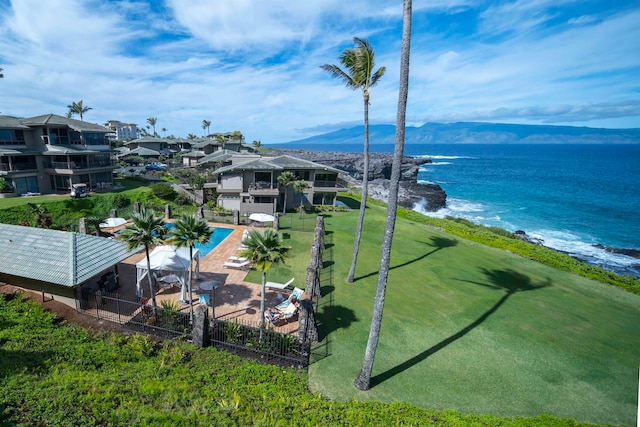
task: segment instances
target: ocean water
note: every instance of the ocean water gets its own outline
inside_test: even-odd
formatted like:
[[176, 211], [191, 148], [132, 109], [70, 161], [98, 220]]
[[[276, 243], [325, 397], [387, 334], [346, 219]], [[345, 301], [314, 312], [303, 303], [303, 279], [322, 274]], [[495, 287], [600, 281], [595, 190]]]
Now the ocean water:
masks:
[[[451, 216], [462, 217], [481, 224], [501, 227], [511, 231], [524, 230], [528, 236], [541, 239], [544, 245], [570, 254], [585, 261], [620, 273], [640, 277], [640, 259], [595, 248], [596, 244], [624, 249], [640, 249], [640, 145], [548, 145], [412, 144], [405, 146], [405, 155], [429, 157], [434, 163], [422, 165], [418, 178], [420, 182], [439, 184], [447, 194], [447, 207], [434, 213], [425, 212], [424, 205], [415, 206], [415, 210], [437, 217]], [[281, 147], [330, 151], [357, 152], [362, 151], [362, 146], [328, 145], [324, 147], [282, 144]], [[371, 151], [392, 153], [393, 146], [371, 144]]]

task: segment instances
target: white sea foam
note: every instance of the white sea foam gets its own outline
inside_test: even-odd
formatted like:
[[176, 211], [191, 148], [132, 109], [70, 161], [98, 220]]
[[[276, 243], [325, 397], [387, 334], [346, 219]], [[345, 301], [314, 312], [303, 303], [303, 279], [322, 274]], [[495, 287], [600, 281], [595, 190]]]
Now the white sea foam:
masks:
[[446, 160], [465, 159], [472, 159], [475, 157], [469, 156], [457, 156], [437, 155], [430, 155], [427, 154], [423, 155], [419, 155], [414, 157], [420, 158], [424, 158], [440, 160]]
[[448, 198], [446, 207], [435, 212], [430, 212], [426, 211], [426, 206], [424, 201], [414, 206], [414, 210], [425, 215], [438, 218], [445, 218], [446, 216], [461, 217], [474, 221], [473, 217], [479, 215], [471, 215], [474, 213], [485, 212], [483, 206], [479, 203], [458, 199]]

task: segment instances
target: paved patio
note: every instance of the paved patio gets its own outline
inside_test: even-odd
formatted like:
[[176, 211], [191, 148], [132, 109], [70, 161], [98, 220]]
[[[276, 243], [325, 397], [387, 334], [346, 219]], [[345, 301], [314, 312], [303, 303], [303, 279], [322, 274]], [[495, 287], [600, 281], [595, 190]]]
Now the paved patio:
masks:
[[[231, 256], [236, 256], [242, 239], [243, 230], [251, 228], [246, 226], [235, 226], [227, 224], [208, 223], [211, 227], [230, 228], [235, 230], [208, 254], [200, 259], [200, 277], [192, 282], [194, 289], [201, 283], [208, 281], [216, 281], [221, 284], [215, 292], [214, 303], [215, 317], [227, 320], [237, 319], [238, 321], [256, 324], [260, 321], [260, 303], [261, 285], [244, 281], [247, 270], [223, 267], [223, 263], [227, 261]], [[136, 285], [136, 264], [146, 256], [143, 251], [123, 261], [118, 266], [120, 287], [116, 292], [123, 295], [134, 296]], [[289, 294], [291, 290], [279, 291], [271, 289], [266, 289], [265, 308], [273, 307], [283, 301]], [[156, 297], [158, 305], [164, 300], [171, 300], [179, 303], [181, 289], [179, 282], [176, 286], [158, 291]], [[279, 331], [290, 333], [296, 332], [298, 328], [298, 321], [294, 321], [274, 328]], [[143, 295], [148, 298], [150, 294], [148, 283], [146, 276], [142, 283]], [[194, 291], [192, 296], [194, 300], [194, 309], [198, 304], [198, 294], [206, 291]], [[187, 313], [190, 307], [186, 304], [181, 304], [181, 310]], [[213, 310], [210, 306], [209, 310], [210, 316]]]

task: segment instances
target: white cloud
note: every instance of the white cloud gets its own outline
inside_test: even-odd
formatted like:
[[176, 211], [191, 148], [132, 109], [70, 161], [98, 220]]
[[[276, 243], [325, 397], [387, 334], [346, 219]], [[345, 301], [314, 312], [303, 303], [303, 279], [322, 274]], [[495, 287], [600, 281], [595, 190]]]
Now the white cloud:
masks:
[[[0, 112], [27, 117], [47, 113], [65, 114], [67, 104], [80, 99], [93, 108], [85, 119], [98, 122], [114, 119], [145, 125], [147, 117], [158, 117], [158, 130], [165, 126], [173, 135], [202, 134], [201, 120], [212, 120], [211, 131], [242, 130], [248, 140], [259, 139], [266, 143], [304, 138], [316, 132], [362, 122], [362, 98], [360, 92], [349, 90], [318, 67], [324, 63], [335, 63], [354, 35], [373, 38], [378, 66], [387, 66], [387, 73], [372, 91], [370, 118], [372, 123], [394, 123], [397, 100], [401, 9], [395, 0], [341, 2], [337, 0], [313, 0], [297, 4], [278, 0], [199, 1], [169, 0], [166, 8], [153, 7], [146, 1], [15, 0], [0, 15], [0, 64], [6, 77], [0, 81]], [[447, 14], [483, 12], [476, 2], [461, 0], [415, 1], [414, 8], [415, 23], [412, 49], [408, 114], [414, 122], [440, 117], [447, 120], [455, 117], [480, 119], [553, 121], [559, 117], [582, 124], [599, 118], [616, 117], [628, 127], [640, 126], [635, 103], [640, 99], [636, 77], [640, 67], [638, 8], [614, 16], [577, 14], [562, 27], [540, 31], [553, 4], [563, 7], [571, 2], [542, 0], [512, 2], [490, 7], [478, 18], [485, 33], [461, 34], [449, 39], [447, 33], [435, 33], [428, 23], [432, 13]], [[502, 31], [498, 17], [502, 17], [512, 30]]]

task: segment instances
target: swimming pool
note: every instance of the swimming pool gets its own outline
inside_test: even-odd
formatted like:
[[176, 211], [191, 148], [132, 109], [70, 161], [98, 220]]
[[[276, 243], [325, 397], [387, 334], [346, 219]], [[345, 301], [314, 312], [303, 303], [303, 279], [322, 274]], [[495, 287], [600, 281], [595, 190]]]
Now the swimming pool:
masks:
[[[211, 238], [207, 243], [203, 244], [196, 243], [195, 247], [199, 250], [200, 257], [204, 257], [219, 244], [228, 236], [233, 232], [232, 228], [217, 227], [213, 227], [214, 232]], [[167, 223], [165, 228], [169, 229], [175, 226], [171, 223]]]

